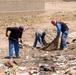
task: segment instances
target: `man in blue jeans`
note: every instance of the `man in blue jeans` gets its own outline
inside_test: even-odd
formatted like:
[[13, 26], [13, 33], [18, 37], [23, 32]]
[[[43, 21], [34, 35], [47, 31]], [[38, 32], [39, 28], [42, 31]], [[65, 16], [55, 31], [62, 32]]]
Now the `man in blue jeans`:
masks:
[[[22, 36], [22, 35], [24, 28], [23, 26], [18, 26], [20, 27], [7, 27], [6, 32], [6, 36], [8, 37], [9, 43], [9, 57], [10, 59], [13, 58], [13, 49], [14, 47], [16, 57], [18, 58], [19, 56], [19, 40], [20, 38], [20, 43], [22, 43], [22, 38], [21, 40]], [[8, 31], [10, 31], [10, 34], [8, 36]]]
[[34, 47], [35, 49], [38, 41], [41, 45], [41, 47], [44, 47], [45, 43], [45, 39], [46, 31], [44, 30], [38, 30], [35, 34], [35, 39], [34, 43]]
[[55, 27], [56, 25], [57, 31], [57, 36], [55, 37], [59, 37], [61, 32], [62, 32], [61, 41], [60, 46], [60, 50], [66, 50], [67, 48], [66, 44], [66, 40], [68, 36], [69, 30], [68, 26], [63, 22], [59, 22], [55, 20], [51, 20], [51, 22]]

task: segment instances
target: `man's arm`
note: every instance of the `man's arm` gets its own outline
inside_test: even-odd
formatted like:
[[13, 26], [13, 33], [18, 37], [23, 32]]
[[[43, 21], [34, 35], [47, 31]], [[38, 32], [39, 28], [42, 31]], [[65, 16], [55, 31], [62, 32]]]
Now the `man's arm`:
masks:
[[61, 36], [60, 35], [61, 29], [61, 24], [59, 23], [58, 22], [56, 26], [57, 28], [57, 37]]
[[40, 36], [40, 41], [41, 47], [44, 47], [44, 45]]
[[6, 30], [6, 37], [10, 36], [8, 35], [8, 31], [12, 31], [14, 29], [11, 27], [7, 27]]
[[8, 29], [6, 29], [6, 37], [8, 37]]

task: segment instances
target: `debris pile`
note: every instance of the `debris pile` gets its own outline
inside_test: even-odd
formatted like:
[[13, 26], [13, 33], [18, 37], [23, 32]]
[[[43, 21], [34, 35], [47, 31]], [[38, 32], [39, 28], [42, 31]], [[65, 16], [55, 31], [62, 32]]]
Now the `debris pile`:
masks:
[[10, 61], [5, 62], [4, 64], [0, 64], [0, 75], [76, 75], [76, 57], [74, 55], [60, 54], [61, 53], [53, 54], [49, 54], [49, 51], [47, 51], [47, 52], [43, 54], [38, 56], [32, 57], [28, 59], [24, 58], [23, 60], [22, 58], [13, 60], [13, 62], [11, 65]]

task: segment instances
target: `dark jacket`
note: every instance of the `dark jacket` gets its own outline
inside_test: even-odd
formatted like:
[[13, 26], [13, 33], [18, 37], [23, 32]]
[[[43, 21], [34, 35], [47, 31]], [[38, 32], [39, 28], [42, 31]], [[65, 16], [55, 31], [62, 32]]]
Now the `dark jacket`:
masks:
[[19, 29], [18, 27], [8, 27], [7, 30], [10, 31], [9, 39], [14, 40], [18, 40], [18, 38], [22, 38], [22, 33]]

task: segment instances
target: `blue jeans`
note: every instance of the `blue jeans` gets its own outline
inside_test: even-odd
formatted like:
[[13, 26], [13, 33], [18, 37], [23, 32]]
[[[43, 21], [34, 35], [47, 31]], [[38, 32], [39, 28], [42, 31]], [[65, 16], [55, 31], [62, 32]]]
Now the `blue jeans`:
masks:
[[36, 47], [37, 43], [38, 40], [40, 44], [44, 44], [44, 38], [46, 34], [46, 33], [45, 31], [41, 37], [39, 37], [36, 33], [35, 36], [34, 47]]
[[18, 41], [10, 40], [9, 38], [9, 57], [12, 58], [13, 58], [13, 50], [14, 48], [15, 52], [16, 57], [19, 57], [19, 42]]
[[68, 36], [69, 30], [68, 30], [64, 32], [63, 31], [61, 38], [60, 49], [66, 48], [67, 47], [66, 44], [66, 40]]

